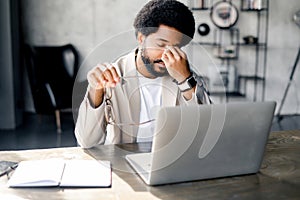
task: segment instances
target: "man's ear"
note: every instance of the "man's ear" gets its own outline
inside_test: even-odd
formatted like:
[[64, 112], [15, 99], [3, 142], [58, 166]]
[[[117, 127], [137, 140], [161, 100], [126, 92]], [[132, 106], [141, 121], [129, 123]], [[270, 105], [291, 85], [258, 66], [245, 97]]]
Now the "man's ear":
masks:
[[137, 40], [139, 45], [142, 45], [145, 39], [145, 36], [140, 32], [138, 32], [137, 35]]

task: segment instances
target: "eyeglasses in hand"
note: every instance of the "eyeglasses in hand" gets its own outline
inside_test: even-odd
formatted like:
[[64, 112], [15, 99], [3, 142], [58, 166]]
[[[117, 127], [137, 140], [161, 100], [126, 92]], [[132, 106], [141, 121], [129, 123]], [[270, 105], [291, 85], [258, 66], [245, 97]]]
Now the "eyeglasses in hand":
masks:
[[[106, 87], [105, 90], [105, 105], [104, 110], [105, 118], [108, 124], [114, 125], [117, 126], [138, 126], [142, 125], [155, 121], [155, 119], [151, 119], [146, 121], [140, 122], [136, 123], [138, 122], [119, 123], [116, 122], [114, 110], [113, 110], [111, 98], [112, 98], [112, 90], [110, 87]], [[141, 76], [127, 76], [125, 77], [121, 77], [121, 81], [126, 83], [126, 79], [137, 78], [145, 78]]]

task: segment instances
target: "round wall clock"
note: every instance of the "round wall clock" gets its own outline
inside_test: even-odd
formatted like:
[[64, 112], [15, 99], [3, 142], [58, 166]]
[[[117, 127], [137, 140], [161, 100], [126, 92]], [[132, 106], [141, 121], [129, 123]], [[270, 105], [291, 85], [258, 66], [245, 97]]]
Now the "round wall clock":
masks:
[[212, 8], [211, 11], [210, 16], [213, 23], [218, 27], [222, 29], [227, 29], [233, 26], [234, 26], [238, 19], [238, 11], [235, 5], [234, 6], [231, 2], [225, 1], [220, 1], [216, 3], [215, 3]]

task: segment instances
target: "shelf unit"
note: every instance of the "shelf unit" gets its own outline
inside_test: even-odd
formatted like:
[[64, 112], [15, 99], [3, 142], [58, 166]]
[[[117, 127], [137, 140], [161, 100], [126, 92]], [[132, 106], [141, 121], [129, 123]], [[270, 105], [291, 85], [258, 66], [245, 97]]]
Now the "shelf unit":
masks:
[[[253, 101], [264, 100], [265, 96], [266, 69], [267, 63], [268, 20], [269, 16], [268, 10], [269, 6], [269, 0], [190, 0], [189, 5], [195, 16], [199, 12], [206, 15], [211, 21], [211, 14], [213, 6], [220, 2], [227, 2], [234, 5], [238, 10], [239, 17], [236, 24], [228, 28], [220, 28], [213, 24], [210, 28], [213, 28], [213, 38], [207, 39], [205, 41], [205, 36], [200, 36], [201, 41], [193, 42], [203, 46], [207, 46], [211, 49], [213, 49], [219, 53], [214, 55], [214, 57], [220, 65], [230, 66], [233, 65], [238, 69], [242, 66], [252, 73], [242, 73], [238, 72], [236, 79], [237, 79], [237, 84], [236, 91], [228, 91], [228, 81], [224, 80], [226, 99], [230, 97], [252, 97]], [[247, 38], [253, 41], [247, 42], [244, 38], [250, 35], [245, 35], [246, 31], [247, 26], [252, 26], [255, 24], [254, 32]], [[228, 56], [220, 54], [224, 48], [229, 46], [233, 49], [230, 49]], [[242, 58], [238, 55], [242, 55], [249, 51], [255, 56], [243, 56]], [[224, 95], [224, 92], [217, 92], [211, 91], [211, 95]], [[252, 96], [249, 94], [248, 87], [251, 82], [252, 84]], [[252, 24], [245, 25], [248, 21], [249, 17], [252, 17]], [[241, 25], [239, 22], [241, 16], [243, 16], [244, 21]], [[196, 21], [197, 26], [204, 21]], [[230, 37], [222, 37], [227, 34]], [[203, 7], [195, 6], [196, 5], [203, 5]], [[245, 67], [243, 63], [248, 63]], [[242, 31], [244, 35], [240, 35]], [[234, 52], [234, 55], [229, 54]]]

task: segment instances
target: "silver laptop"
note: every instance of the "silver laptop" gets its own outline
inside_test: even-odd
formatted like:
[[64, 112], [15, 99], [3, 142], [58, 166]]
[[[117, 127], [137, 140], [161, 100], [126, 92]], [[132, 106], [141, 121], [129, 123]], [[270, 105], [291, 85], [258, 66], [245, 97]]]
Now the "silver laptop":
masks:
[[163, 107], [158, 111], [155, 123], [155, 134], [153, 138], [152, 149], [151, 153], [128, 154], [126, 159], [132, 167], [147, 185], [156, 185], [213, 178], [257, 173], [261, 165], [274, 114], [276, 102], [244, 102], [237, 103], [168, 107]]

